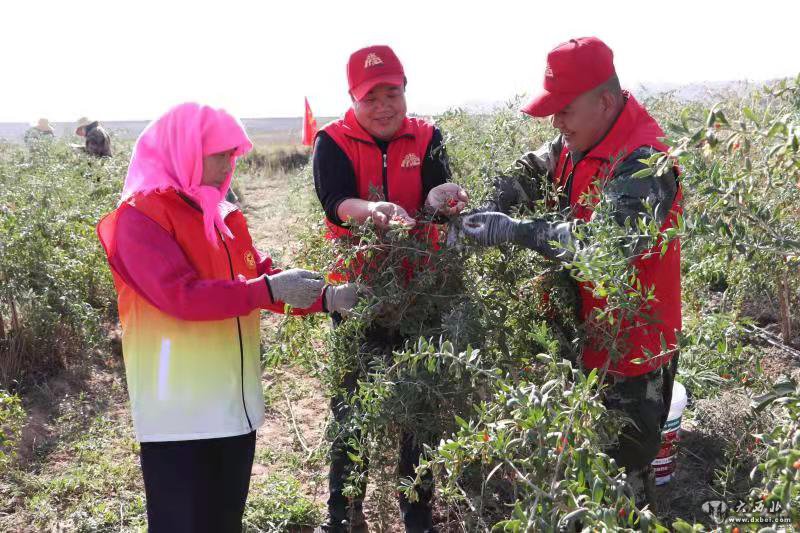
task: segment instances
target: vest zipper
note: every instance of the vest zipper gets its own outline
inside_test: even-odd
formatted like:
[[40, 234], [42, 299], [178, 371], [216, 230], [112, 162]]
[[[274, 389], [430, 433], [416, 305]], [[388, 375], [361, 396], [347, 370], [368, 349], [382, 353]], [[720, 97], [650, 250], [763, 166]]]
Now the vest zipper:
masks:
[[[240, 320], [237, 315], [236, 320], [240, 351], [240, 379], [242, 403], [245, 416], [251, 432], [254, 430], [248, 413], [245, 401], [244, 383], [243, 350], [243, 344]], [[229, 250], [219, 230], [217, 228], [217, 233], [225, 249], [229, 264], [231, 280], [235, 280], [235, 275]]]
[[[559, 207], [562, 212], [565, 212], [571, 208], [571, 193], [575, 168], [573, 164], [568, 176], [564, 188], [564, 195], [562, 193]], [[564, 161], [561, 171], [561, 175], [558, 180], [563, 183], [563, 176], [568, 164], [571, 164], [571, 155], [568, 154]]]
[[389, 194], [387, 174], [388, 174], [387, 152], [383, 152], [382, 155], [383, 164], [382, 171], [382, 179], [383, 185], [384, 201], [389, 201]]
[[572, 209], [571, 195], [573, 183], [574, 173], [574, 166], [567, 179], [566, 192], [566, 196], [567, 208]]

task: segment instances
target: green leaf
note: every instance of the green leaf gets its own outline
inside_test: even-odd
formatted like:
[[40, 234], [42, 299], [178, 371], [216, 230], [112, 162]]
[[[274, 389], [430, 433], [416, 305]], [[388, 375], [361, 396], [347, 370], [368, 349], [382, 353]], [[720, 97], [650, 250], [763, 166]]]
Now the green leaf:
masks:
[[569, 513], [562, 518], [562, 523], [568, 527], [575, 522], [580, 519], [587, 514], [589, 510], [585, 508], [580, 508], [576, 510]]
[[469, 430], [471, 429], [470, 424], [465, 420], [459, 416], [458, 415], [454, 415], [457, 424], [464, 429]]
[[761, 411], [771, 403], [777, 396], [774, 392], [770, 392], [753, 398], [750, 403], [751, 408], [757, 411]]
[[713, 111], [709, 111], [707, 116], [706, 123], [706, 127], [710, 128], [714, 126], [715, 120], [716, 119], [715, 112], [712, 110]]
[[595, 478], [592, 489], [592, 494], [591, 498], [594, 503], [599, 504], [601, 503], [604, 493], [604, 484], [602, 479], [598, 477], [599, 478]]
[[350, 452], [347, 452], [348, 457], [355, 463], [358, 464], [362, 464], [362, 460], [361, 456]]
[[776, 121], [771, 127], [768, 132], [767, 135], [768, 138], [771, 138], [775, 136], [786, 132], [786, 124], [780, 121]]
[[674, 532], [681, 533], [694, 533], [695, 529], [689, 524], [682, 519], [678, 519], [677, 521], [673, 522], [672, 527]]
[[748, 107], [744, 107], [742, 110], [744, 115], [758, 127], [759, 127], [759, 121], [756, 116], [754, 112]]

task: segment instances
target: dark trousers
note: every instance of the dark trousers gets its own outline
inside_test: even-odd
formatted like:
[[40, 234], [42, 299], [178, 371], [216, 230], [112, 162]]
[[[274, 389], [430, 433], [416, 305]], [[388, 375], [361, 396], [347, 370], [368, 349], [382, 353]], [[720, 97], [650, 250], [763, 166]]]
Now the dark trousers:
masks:
[[242, 518], [248, 492], [255, 447], [255, 431], [245, 435], [224, 438], [166, 442], [142, 442], [140, 455], [145, 487], [149, 533], [240, 533], [242, 529]]
[[621, 467], [625, 467], [636, 495], [637, 503], [641, 504], [650, 499], [654, 481], [651, 464], [658, 454], [661, 444], [661, 433], [670, 409], [672, 390], [678, 366], [678, 358], [676, 354], [668, 363], [650, 373], [640, 376], [611, 378], [611, 382], [604, 392], [604, 404], [610, 410], [620, 411], [630, 422], [626, 423], [620, 431], [618, 443], [607, 452]]
[[[357, 368], [346, 374], [341, 385], [343, 394], [331, 399], [331, 409], [338, 428], [331, 447], [329, 480], [328, 519], [329, 531], [336, 531], [335, 526], [344, 523], [351, 523], [354, 514], [360, 514], [363, 497], [366, 489], [366, 475], [362, 477], [363, 482], [359, 488], [361, 496], [350, 501], [343, 495], [343, 490], [354, 470], [355, 465], [348, 454], [355, 451], [347, 444], [350, 439], [359, 439], [361, 435], [347, 431], [350, 412], [348, 401], [357, 388], [359, 378], [363, 376], [364, 368]], [[429, 472], [417, 490], [418, 502], [409, 502], [404, 493], [400, 493], [400, 509], [406, 531], [425, 531], [432, 527], [431, 506], [434, 485], [432, 476]], [[360, 352], [377, 357], [384, 356], [402, 344], [402, 339], [381, 327], [372, 327], [367, 330], [365, 342]], [[421, 444], [416, 442], [412, 433], [401, 429], [398, 463], [398, 473], [400, 477], [414, 476], [422, 449]], [[364, 461], [360, 467], [366, 472], [368, 465], [368, 457], [361, 457]], [[338, 318], [334, 316], [334, 327], [339, 323]], [[361, 360], [367, 364], [369, 356]], [[346, 526], [340, 531], [348, 531]]]

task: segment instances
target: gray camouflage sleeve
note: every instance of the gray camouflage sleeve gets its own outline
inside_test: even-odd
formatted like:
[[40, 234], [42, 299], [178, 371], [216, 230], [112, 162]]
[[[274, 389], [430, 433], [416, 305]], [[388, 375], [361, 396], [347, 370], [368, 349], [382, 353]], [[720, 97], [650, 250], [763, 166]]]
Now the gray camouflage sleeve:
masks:
[[514, 206], [526, 206], [533, 209], [535, 202], [543, 198], [543, 190], [549, 176], [553, 175], [561, 148], [561, 139], [559, 135], [554, 141], [546, 143], [535, 151], [528, 152], [518, 159], [504, 174], [493, 179], [491, 196], [487, 201], [478, 211], [498, 211], [508, 214]]
[[[654, 148], [644, 147], [636, 150], [618, 164], [613, 173], [613, 178], [606, 183], [602, 191], [602, 200], [611, 205], [611, 215], [616, 223], [629, 229], [627, 242], [622, 243], [629, 258], [641, 253], [653, 245], [647, 237], [640, 236], [637, 227], [637, 220], [642, 219], [646, 224], [655, 219], [660, 226], [666, 220], [678, 190], [678, 182], [674, 171], [670, 170], [660, 175], [652, 175], [644, 177], [633, 177], [637, 172], [648, 167], [643, 161], [658, 152]], [[567, 261], [571, 260], [570, 245], [588, 245], [590, 242], [577, 242], [574, 235], [576, 226], [587, 224], [582, 234], [587, 235], [586, 240], [591, 240], [593, 222], [598, 221], [600, 217], [596, 212], [591, 221], [587, 223], [580, 221], [550, 222], [540, 219], [535, 219], [521, 222], [517, 225], [514, 239], [518, 244], [533, 249], [549, 258]], [[552, 241], [558, 242], [561, 246], [553, 247], [548, 243]]]

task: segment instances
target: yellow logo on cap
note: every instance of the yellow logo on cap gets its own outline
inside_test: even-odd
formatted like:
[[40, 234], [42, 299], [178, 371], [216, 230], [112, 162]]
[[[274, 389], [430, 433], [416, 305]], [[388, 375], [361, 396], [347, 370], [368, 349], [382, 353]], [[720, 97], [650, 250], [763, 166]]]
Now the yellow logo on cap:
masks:
[[374, 53], [370, 53], [366, 58], [364, 68], [375, 66], [383, 63], [382, 59], [378, 55]]
[[248, 268], [255, 270], [256, 268], [256, 261], [254, 256], [252, 252], [248, 250], [244, 255], [245, 262]]

